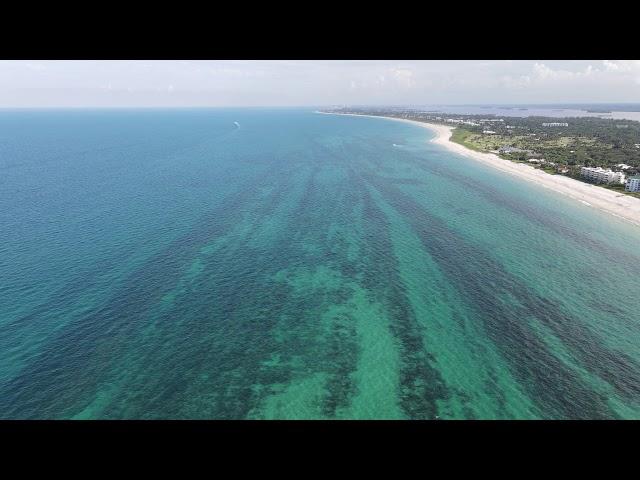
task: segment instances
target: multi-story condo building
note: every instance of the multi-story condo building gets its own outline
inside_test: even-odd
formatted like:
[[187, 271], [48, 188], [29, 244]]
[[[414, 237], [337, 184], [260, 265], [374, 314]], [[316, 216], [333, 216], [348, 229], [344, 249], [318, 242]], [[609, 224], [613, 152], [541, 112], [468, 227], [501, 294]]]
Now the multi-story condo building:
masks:
[[640, 192], [640, 175], [635, 175], [637, 176], [630, 177], [627, 181], [625, 186], [625, 190], [627, 191], [634, 192]]
[[606, 170], [600, 167], [581, 167], [581, 176], [590, 181], [597, 183], [612, 183], [625, 184], [625, 174], [621, 172], [615, 172], [609, 169]]

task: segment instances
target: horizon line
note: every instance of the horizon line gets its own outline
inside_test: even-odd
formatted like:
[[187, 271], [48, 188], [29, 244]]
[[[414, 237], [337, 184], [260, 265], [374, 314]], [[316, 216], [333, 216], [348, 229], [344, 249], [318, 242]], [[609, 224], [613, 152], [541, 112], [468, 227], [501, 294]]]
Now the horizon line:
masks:
[[552, 106], [571, 105], [575, 106], [586, 105], [640, 105], [640, 102], [620, 101], [598, 102], [564, 102], [542, 103], [437, 103], [403, 104], [354, 104], [336, 103], [320, 105], [316, 104], [294, 105], [182, 105], [178, 106], [172, 105], [116, 105], [112, 106], [102, 105], [87, 105], [79, 106], [75, 105], [11, 106], [0, 106], [0, 110], [25, 110], [48, 109], [74, 109], [78, 110], [83, 109], [214, 109], [235, 108], [240, 109], [263, 108], [325, 108], [334, 107], [338, 105], [345, 107], [410, 107], [443, 106], [459, 107], [470, 106]]

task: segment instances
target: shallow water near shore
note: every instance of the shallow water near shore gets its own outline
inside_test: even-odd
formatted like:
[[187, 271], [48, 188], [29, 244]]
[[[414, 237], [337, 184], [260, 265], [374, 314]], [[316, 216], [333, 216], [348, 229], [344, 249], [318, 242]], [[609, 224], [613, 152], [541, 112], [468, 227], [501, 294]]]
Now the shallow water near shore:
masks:
[[0, 418], [357, 418], [640, 418], [640, 286], [638, 279], [640, 229], [577, 202], [426, 142], [432, 133], [418, 126], [380, 119], [322, 115], [303, 110], [186, 110], [0, 111]]

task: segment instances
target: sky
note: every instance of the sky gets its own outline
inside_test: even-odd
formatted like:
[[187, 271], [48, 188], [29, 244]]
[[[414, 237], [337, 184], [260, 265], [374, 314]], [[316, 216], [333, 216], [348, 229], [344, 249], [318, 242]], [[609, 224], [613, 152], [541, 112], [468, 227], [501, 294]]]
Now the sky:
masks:
[[0, 108], [33, 107], [205, 107], [288, 106], [482, 104], [640, 102], [640, 60], [546, 61], [462, 60], [448, 61], [319, 61], [315, 60], [283, 61], [258, 60], [226, 61], [45, 61], [39, 60], [11, 61], [0, 61]]

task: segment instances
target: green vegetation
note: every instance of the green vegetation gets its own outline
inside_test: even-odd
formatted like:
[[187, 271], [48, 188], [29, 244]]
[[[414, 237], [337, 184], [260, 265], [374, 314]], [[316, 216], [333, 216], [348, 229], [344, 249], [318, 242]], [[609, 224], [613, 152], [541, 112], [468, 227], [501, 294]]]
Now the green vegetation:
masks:
[[482, 147], [478, 143], [475, 135], [469, 131], [461, 128], [455, 128], [452, 133], [451, 141], [458, 143], [470, 149], [478, 151], [483, 151]]

